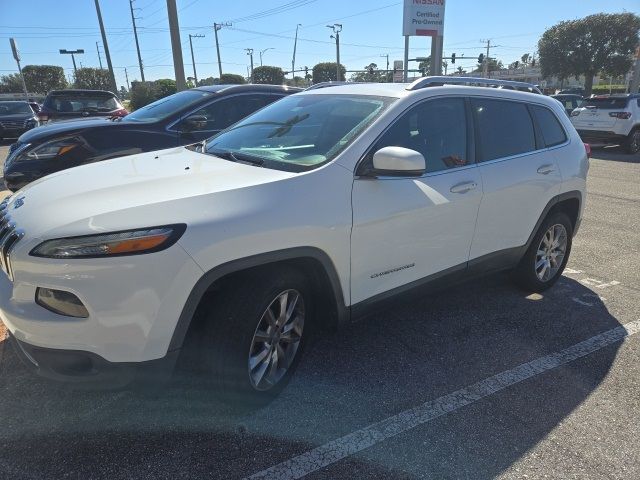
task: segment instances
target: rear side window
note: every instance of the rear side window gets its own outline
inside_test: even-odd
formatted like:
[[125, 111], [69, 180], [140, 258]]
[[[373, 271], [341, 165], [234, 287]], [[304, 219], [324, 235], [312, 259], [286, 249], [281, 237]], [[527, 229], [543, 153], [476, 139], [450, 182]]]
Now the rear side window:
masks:
[[567, 138], [565, 132], [557, 118], [549, 109], [538, 106], [530, 106], [543, 138], [544, 144], [546, 147], [550, 147], [564, 143]]
[[476, 125], [477, 139], [477, 153], [478, 161], [487, 161], [520, 154], [536, 150], [535, 135], [531, 117], [525, 104], [508, 101], [476, 98], [471, 100], [472, 108]]

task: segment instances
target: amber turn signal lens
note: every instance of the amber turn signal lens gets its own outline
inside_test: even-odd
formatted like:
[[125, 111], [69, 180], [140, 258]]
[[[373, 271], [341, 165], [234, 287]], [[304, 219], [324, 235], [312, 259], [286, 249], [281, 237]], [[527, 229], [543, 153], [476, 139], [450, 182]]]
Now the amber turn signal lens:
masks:
[[125, 253], [130, 253], [140, 251], [149, 250], [157, 247], [169, 238], [169, 233], [165, 235], [160, 235], [126, 240], [108, 245], [108, 253], [112, 254]]

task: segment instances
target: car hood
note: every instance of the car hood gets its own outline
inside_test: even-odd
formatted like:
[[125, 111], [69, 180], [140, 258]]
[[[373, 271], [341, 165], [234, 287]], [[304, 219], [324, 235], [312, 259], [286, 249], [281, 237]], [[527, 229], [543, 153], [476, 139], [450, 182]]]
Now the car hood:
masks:
[[[82, 166], [58, 172], [31, 183], [13, 195], [8, 205], [8, 211], [13, 222], [30, 236], [47, 236], [47, 232], [62, 231], [65, 236], [85, 233], [107, 231], [114, 228], [125, 229], [134, 226], [187, 222], [194, 209], [214, 208], [216, 193], [252, 187], [289, 178], [297, 174], [232, 162], [213, 156], [192, 151], [183, 147], [129, 156]], [[212, 199], [200, 201], [197, 197], [212, 195]]]
[[38, 143], [52, 137], [72, 133], [89, 128], [113, 128], [119, 125], [121, 122], [114, 122], [104, 118], [97, 118], [87, 118], [76, 120], [72, 120], [50, 123], [35, 128], [26, 132], [19, 137], [19, 142], [24, 143]]

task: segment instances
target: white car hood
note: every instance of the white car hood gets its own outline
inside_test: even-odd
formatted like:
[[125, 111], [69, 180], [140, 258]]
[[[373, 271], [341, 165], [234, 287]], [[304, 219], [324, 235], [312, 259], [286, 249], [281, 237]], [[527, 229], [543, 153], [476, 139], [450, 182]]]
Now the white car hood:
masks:
[[[113, 159], [70, 169], [53, 174], [30, 184], [14, 194], [8, 205], [8, 212], [13, 222], [31, 237], [69, 225], [79, 224], [92, 225], [93, 219], [106, 213], [131, 211], [137, 207], [154, 206], [154, 211], [169, 209], [179, 200], [258, 185], [289, 178], [297, 174], [231, 162], [214, 156], [195, 152], [182, 147]], [[151, 224], [155, 219], [149, 218]]]

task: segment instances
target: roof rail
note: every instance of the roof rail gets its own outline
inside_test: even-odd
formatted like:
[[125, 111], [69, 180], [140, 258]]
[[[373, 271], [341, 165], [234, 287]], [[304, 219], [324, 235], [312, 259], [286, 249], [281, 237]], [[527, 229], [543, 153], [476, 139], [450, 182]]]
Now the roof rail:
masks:
[[305, 91], [319, 89], [336, 86], [347, 85], [353, 85], [365, 83], [370, 83], [368, 82], [357, 82], [337, 81], [328, 81], [326, 82], [322, 82], [314, 84], [306, 88]]
[[529, 83], [516, 81], [492, 79], [473, 77], [436, 76], [431, 76], [418, 79], [409, 85], [406, 89], [411, 91], [433, 86], [454, 85], [482, 86], [498, 88], [510, 89], [538, 94], [542, 93], [537, 86]]

